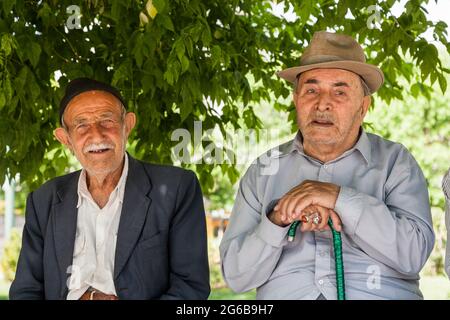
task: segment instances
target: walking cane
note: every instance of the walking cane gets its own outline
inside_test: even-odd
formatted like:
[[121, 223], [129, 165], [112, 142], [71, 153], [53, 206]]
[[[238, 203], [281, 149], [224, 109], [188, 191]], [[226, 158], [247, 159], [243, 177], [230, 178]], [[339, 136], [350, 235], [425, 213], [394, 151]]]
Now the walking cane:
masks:
[[[328, 219], [328, 224], [331, 228], [333, 239], [333, 244], [335, 256], [336, 283], [337, 285], [337, 300], [345, 300], [345, 286], [344, 271], [342, 251], [342, 241], [340, 232], [337, 232], [333, 227], [332, 219]], [[292, 242], [295, 238], [296, 230], [301, 221], [294, 221], [291, 225], [289, 229], [288, 236], [288, 241]]]

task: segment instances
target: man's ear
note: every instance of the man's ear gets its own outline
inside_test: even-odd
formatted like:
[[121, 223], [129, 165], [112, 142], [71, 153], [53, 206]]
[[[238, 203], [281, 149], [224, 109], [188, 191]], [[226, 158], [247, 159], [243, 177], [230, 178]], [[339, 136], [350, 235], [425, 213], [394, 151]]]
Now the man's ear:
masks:
[[54, 133], [55, 138], [61, 143], [68, 147], [71, 151], [72, 150], [72, 146], [67, 132], [64, 128], [58, 127], [60, 128], [55, 129], [53, 133]]
[[371, 96], [369, 95], [363, 97], [363, 100], [361, 108], [361, 118], [363, 119], [365, 116], [366, 115], [371, 103]]
[[127, 137], [136, 124], [136, 117], [135, 113], [131, 112], [128, 112], [125, 116], [125, 132]]
[[298, 95], [297, 90], [294, 90], [292, 97], [295, 107], [297, 107], [297, 103]]

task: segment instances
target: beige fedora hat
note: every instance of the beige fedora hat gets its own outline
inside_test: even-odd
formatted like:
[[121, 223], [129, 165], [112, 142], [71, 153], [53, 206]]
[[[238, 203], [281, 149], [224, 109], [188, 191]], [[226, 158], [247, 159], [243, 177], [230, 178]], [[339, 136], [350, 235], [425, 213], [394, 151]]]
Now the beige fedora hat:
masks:
[[347, 35], [332, 33], [324, 31], [315, 32], [309, 45], [304, 51], [300, 59], [300, 65], [296, 67], [292, 67], [281, 71], [276, 74], [282, 78], [293, 83], [298, 75], [303, 72], [314, 69], [322, 68], [331, 69], [335, 68], [342, 69], [353, 72], [361, 76], [364, 79], [372, 94], [378, 90], [384, 81], [384, 77], [383, 73], [378, 67], [366, 63], [366, 58], [363, 49], [355, 39]]

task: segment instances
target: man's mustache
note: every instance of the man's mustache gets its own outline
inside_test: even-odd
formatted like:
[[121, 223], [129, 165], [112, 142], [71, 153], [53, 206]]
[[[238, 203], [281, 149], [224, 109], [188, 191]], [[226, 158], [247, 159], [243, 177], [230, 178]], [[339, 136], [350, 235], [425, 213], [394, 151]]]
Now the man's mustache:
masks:
[[316, 122], [333, 123], [334, 125], [335, 121], [334, 117], [330, 114], [314, 114], [314, 115], [310, 117], [310, 119], [309, 123]]

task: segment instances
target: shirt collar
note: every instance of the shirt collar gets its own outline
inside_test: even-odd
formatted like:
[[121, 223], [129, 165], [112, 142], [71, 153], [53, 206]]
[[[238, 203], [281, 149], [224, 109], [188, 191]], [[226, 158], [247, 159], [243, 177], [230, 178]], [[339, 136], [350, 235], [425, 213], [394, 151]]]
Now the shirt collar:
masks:
[[370, 141], [367, 134], [364, 129], [361, 128], [361, 133], [359, 138], [357, 142], [354, 147], [349, 150], [355, 149], [359, 151], [363, 157], [366, 162], [366, 164], [369, 164], [371, 160], [371, 146]]
[[[367, 164], [369, 164], [371, 160], [371, 148], [370, 141], [365, 130], [361, 128], [360, 131], [360, 135], [356, 144], [350, 149], [346, 151], [341, 155], [337, 158], [331, 161], [335, 161], [347, 156], [356, 150], [361, 154]], [[294, 139], [287, 143], [280, 146], [279, 153], [279, 157], [290, 154], [290, 153], [297, 152], [306, 157], [311, 157], [305, 154], [303, 146], [303, 138], [300, 130], [298, 130], [296, 135]]]
[[[90, 193], [87, 186], [86, 177], [86, 171], [83, 167], [78, 182], [78, 187], [77, 191], [78, 195], [77, 209], [81, 206], [83, 199], [89, 199], [93, 201], [92, 195]], [[128, 156], [125, 151], [124, 165], [121, 176], [116, 186], [111, 194], [117, 193], [120, 202], [123, 202], [124, 193], [125, 189], [125, 185], [128, 172]]]

